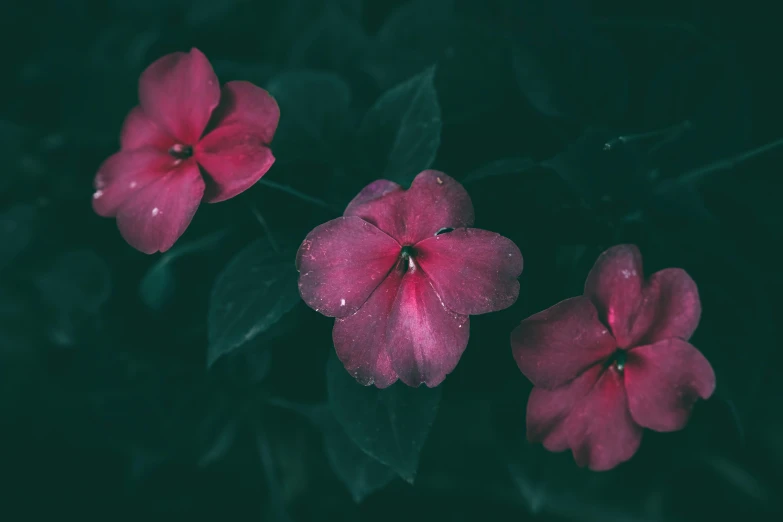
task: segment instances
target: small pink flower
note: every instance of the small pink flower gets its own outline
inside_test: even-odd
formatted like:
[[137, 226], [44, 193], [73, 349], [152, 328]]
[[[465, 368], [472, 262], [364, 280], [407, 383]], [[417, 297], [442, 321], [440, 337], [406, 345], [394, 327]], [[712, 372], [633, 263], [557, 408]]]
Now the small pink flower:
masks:
[[309, 233], [297, 253], [300, 295], [308, 305], [324, 315], [336, 318], [333, 339], [337, 354], [347, 369], [361, 384], [386, 388], [399, 379], [410, 386], [438, 386], [456, 366], [468, 342], [469, 316], [504, 309], [516, 301], [519, 290], [518, 278], [522, 270], [522, 255], [514, 243], [498, 234], [472, 228], [474, 213], [471, 201], [466, 191], [456, 180], [440, 172], [429, 170], [419, 174], [407, 191], [391, 181], [379, 180], [365, 187], [349, 204], [343, 216], [319, 226]]
[[148, 254], [167, 251], [185, 231], [202, 200], [212, 203], [226, 200], [248, 189], [266, 173], [275, 160], [269, 147], [279, 121], [279, 109], [275, 101], [265, 90], [246, 82], [229, 82], [221, 89], [212, 67], [204, 55], [195, 48], [188, 53], [172, 53], [157, 60], [142, 73], [139, 83], [140, 104], [128, 114], [121, 132], [121, 150], [107, 159], [100, 167], [94, 182], [93, 209], [103, 217], [116, 217], [120, 233], [131, 246]]
[[664, 433], [685, 427], [696, 399], [708, 399], [715, 389], [715, 376], [711, 365], [697, 349], [687, 342], [699, 323], [701, 307], [696, 285], [686, 272], [675, 268], [660, 270], [644, 281], [641, 254], [634, 245], [620, 245], [609, 249], [600, 256], [587, 278], [584, 295], [565, 300], [524, 320], [512, 333], [511, 342], [515, 359], [521, 371], [534, 385], [527, 405], [527, 435], [530, 442], [542, 442], [548, 450], [557, 452], [571, 449], [577, 464], [595, 470], [607, 470], [631, 458], [640, 446], [643, 427]]

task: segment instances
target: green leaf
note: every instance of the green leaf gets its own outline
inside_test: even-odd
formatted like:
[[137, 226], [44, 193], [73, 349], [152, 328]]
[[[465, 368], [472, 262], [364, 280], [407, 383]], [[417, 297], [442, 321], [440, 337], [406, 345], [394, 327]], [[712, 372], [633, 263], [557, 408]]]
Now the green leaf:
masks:
[[295, 267], [293, 251], [274, 252], [267, 240], [262, 239], [254, 242], [238, 253], [228, 264], [214, 284], [210, 299], [207, 322], [209, 343], [208, 352], [208, 366], [212, 366], [221, 356], [229, 353], [268, 330], [300, 301], [297, 283], [298, 274]]
[[361, 168], [375, 177], [380, 177], [408, 186], [418, 173], [429, 168], [435, 160], [440, 143], [442, 126], [441, 110], [433, 82], [436, 67], [432, 66], [420, 74], [382, 94], [365, 116], [358, 132], [355, 149], [360, 155]]
[[141, 282], [139, 291], [142, 299], [146, 305], [155, 310], [160, 311], [169, 304], [175, 293], [175, 276], [173, 268], [174, 261], [185, 255], [204, 250], [218, 243], [227, 235], [227, 231], [223, 230], [203, 237], [197, 240], [177, 245], [161, 256], [159, 260], [148, 269]]
[[31, 241], [34, 235], [34, 224], [36, 216], [36, 211], [35, 207], [31, 205], [19, 204], [10, 208], [0, 215], [0, 240], [3, 246], [0, 250], [0, 270], [4, 268], [13, 261], [15, 257], [25, 250]]
[[308, 415], [311, 419], [321, 430], [324, 436], [324, 446], [327, 458], [334, 472], [347, 487], [356, 503], [360, 503], [373, 492], [381, 489], [397, 477], [397, 473], [391, 468], [363, 451], [351, 440], [327, 406], [313, 408]]
[[327, 386], [330, 407], [335, 417], [350, 439], [364, 452], [390, 467], [401, 477], [410, 483], [414, 481], [417, 472], [420, 454], [436, 416], [441, 396], [441, 387], [431, 389], [426, 387], [412, 388], [400, 382], [382, 390], [374, 387], [365, 387], [357, 383], [334, 355], [327, 364]]
[[109, 268], [105, 261], [92, 251], [86, 250], [78, 250], [66, 253], [56, 258], [50, 269], [38, 279], [37, 286], [45, 301], [62, 313], [94, 313], [104, 304], [111, 294], [111, 280]]
[[365, 68], [383, 89], [397, 84], [431, 64], [438, 64], [434, 82], [442, 109], [444, 122], [461, 122], [492, 110], [508, 98], [509, 87], [513, 88], [510, 51], [504, 36], [496, 27], [480, 23], [471, 16], [464, 16], [455, 9], [454, 0], [413, 0], [401, 5], [389, 15], [380, 29], [365, 61]]
[[471, 172], [462, 179], [463, 184], [478, 181], [486, 178], [520, 173], [536, 166], [535, 162], [528, 158], [509, 158], [494, 161]]
[[335, 153], [345, 135], [346, 117], [352, 101], [351, 89], [342, 78], [332, 73], [307, 70], [294, 70], [281, 73], [268, 82], [267, 89], [275, 98], [280, 108], [281, 118], [273, 143], [275, 154], [281, 161], [290, 162], [312, 160], [314, 155], [326, 162], [336, 162]]

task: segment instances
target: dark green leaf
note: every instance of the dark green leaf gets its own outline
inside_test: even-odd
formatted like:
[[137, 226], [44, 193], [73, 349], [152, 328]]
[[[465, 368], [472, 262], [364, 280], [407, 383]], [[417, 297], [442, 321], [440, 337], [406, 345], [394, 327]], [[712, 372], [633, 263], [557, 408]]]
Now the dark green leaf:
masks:
[[281, 119], [272, 145], [276, 156], [282, 161], [290, 162], [306, 160], [311, 161], [314, 156], [324, 162], [333, 162], [337, 159], [333, 156], [345, 134], [346, 117], [352, 100], [352, 94], [349, 86], [338, 76], [332, 73], [307, 70], [296, 70], [282, 73], [268, 82], [267, 88], [277, 101], [281, 111]]
[[209, 367], [221, 357], [268, 330], [299, 302], [297, 282], [298, 275], [294, 263], [293, 251], [275, 252], [267, 241], [262, 239], [252, 243], [235, 256], [219, 276], [213, 287], [210, 299], [207, 323], [209, 343], [208, 354]]
[[94, 313], [104, 304], [111, 294], [111, 281], [109, 268], [104, 260], [91, 251], [85, 250], [79, 250], [66, 253], [58, 257], [51, 266], [50, 270], [39, 278], [37, 285], [45, 301], [62, 313]]
[[175, 279], [171, 264], [172, 258], [168, 258], [164, 256], [148, 270], [141, 282], [140, 289], [140, 294], [143, 301], [151, 308], [155, 310], [160, 310], [164, 308], [174, 295]]
[[572, 0], [519, 1], [524, 28], [514, 33], [515, 40], [513, 62], [518, 84], [525, 97], [542, 115], [596, 124], [616, 121], [624, 115], [628, 100], [628, 77], [626, 65], [621, 54], [611, 41], [593, 27], [588, 10], [579, 2]]
[[365, 387], [357, 383], [334, 355], [327, 364], [327, 385], [330, 407], [335, 417], [352, 441], [364, 452], [390, 467], [407, 482], [413, 483], [417, 472], [420, 454], [435, 418], [441, 396], [441, 388], [430, 389], [426, 387], [412, 388], [400, 382], [381, 390], [374, 387]]
[[530, 158], [510, 158], [508, 159], [502, 159], [494, 161], [471, 172], [461, 181], [464, 183], [469, 183], [481, 180], [490, 177], [521, 173], [537, 165]]
[[4, 268], [29, 245], [33, 237], [36, 210], [34, 206], [30, 205], [19, 204], [10, 208], [0, 215], [0, 241], [2, 245], [0, 249], [0, 271]]
[[433, 164], [440, 144], [442, 124], [441, 119], [441, 111], [433, 82], [435, 66], [382, 94], [365, 116], [359, 130], [355, 150], [362, 155], [362, 167], [375, 178], [379, 177], [391, 180], [407, 186], [418, 173], [429, 168]]
[[365, 62], [365, 67], [383, 89], [397, 84], [431, 64], [438, 64], [434, 82], [442, 109], [444, 121], [461, 121], [492, 109], [502, 102], [510, 85], [513, 89], [510, 55], [505, 37], [495, 28], [456, 14], [453, 0], [415, 0], [403, 4], [390, 15], [379, 30], [373, 47]]
[[143, 301], [151, 308], [158, 311], [166, 307], [174, 295], [175, 289], [175, 279], [173, 267], [174, 261], [187, 254], [202, 251], [216, 244], [226, 236], [227, 231], [219, 231], [194, 241], [179, 244], [161, 256], [157, 263], [151, 266], [141, 281], [140, 294]]
[[330, 3], [326, 6], [324, 14], [303, 32], [290, 50], [289, 61], [292, 67], [317, 67], [323, 69], [335, 69], [339, 70], [360, 59], [368, 44], [368, 37], [358, 18], [350, 16], [334, 3]]
[[320, 406], [310, 409], [306, 415], [320, 428], [324, 436], [324, 446], [328, 460], [333, 470], [350, 491], [355, 502], [359, 503], [370, 494], [382, 488], [398, 476], [395, 471], [360, 449], [348, 436], [327, 406]]

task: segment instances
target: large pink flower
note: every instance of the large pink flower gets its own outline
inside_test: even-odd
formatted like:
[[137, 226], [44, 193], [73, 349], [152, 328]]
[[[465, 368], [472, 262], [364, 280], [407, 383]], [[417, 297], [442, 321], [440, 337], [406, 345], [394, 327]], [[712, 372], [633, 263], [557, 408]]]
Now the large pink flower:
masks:
[[139, 83], [139, 105], [128, 114], [121, 132], [121, 150], [107, 159], [100, 167], [94, 182], [93, 209], [101, 216], [116, 217], [119, 231], [130, 245], [148, 254], [169, 249], [187, 228], [201, 201], [218, 202], [231, 198], [249, 188], [265, 174], [275, 160], [269, 147], [279, 120], [279, 109], [275, 101], [265, 90], [246, 82], [229, 82], [221, 89], [212, 67], [204, 55], [195, 48], [188, 53], [173, 53], [158, 59], [142, 73]]
[[437, 386], [455, 368], [467, 344], [469, 335], [469, 316], [504, 309], [516, 301], [519, 290], [518, 278], [522, 270], [522, 255], [513, 242], [497, 234], [473, 228], [474, 210], [468, 194], [458, 182], [443, 173], [431, 170], [420, 173], [407, 191], [391, 181], [380, 180], [368, 185], [349, 204], [343, 216], [321, 225], [308, 234], [297, 254], [300, 294], [308, 305], [324, 315], [337, 318], [333, 330], [333, 339], [337, 354], [349, 372], [362, 384], [388, 387], [398, 379], [411, 386]]
[[708, 399], [715, 389], [715, 376], [711, 365], [697, 349], [687, 342], [699, 323], [701, 307], [696, 285], [682, 269], [664, 269], [644, 281], [641, 254], [634, 245], [620, 245], [609, 249], [600, 256], [587, 278], [584, 295], [566, 300], [524, 320], [512, 333], [511, 342], [515, 359], [522, 372], [534, 385], [527, 406], [527, 434], [530, 442], [541, 442], [550, 452], [571, 449], [577, 464], [596, 470], [609, 469], [631, 458], [640, 446], [643, 428], [664, 432], [679, 430], [685, 426], [696, 399]]

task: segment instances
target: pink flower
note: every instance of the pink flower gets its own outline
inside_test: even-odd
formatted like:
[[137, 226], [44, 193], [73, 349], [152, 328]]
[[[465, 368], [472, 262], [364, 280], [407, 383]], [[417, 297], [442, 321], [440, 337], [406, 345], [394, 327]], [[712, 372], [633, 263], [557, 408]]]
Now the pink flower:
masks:
[[349, 204], [343, 216], [319, 226], [309, 233], [297, 253], [300, 295], [308, 305], [324, 315], [336, 318], [333, 339], [337, 354], [347, 369], [361, 384], [386, 388], [399, 379], [410, 386], [438, 386], [456, 366], [468, 342], [469, 316], [504, 309], [516, 301], [519, 290], [518, 278], [522, 270], [522, 255], [514, 243], [498, 234], [472, 228], [474, 213], [471, 201], [466, 191], [456, 180], [440, 172], [429, 170], [419, 174], [407, 191], [391, 181], [378, 180], [365, 187]]
[[116, 217], [120, 233], [131, 246], [147, 254], [168, 250], [185, 231], [202, 200], [212, 203], [226, 200], [248, 189], [266, 173], [275, 160], [269, 147], [279, 120], [279, 110], [275, 101], [265, 90], [246, 82], [229, 82], [221, 88], [210, 63], [200, 51], [194, 48], [188, 53], [172, 53], [157, 60], [142, 73], [139, 83], [140, 104], [127, 115], [121, 133], [121, 150], [107, 159], [100, 167], [94, 182], [93, 209], [103, 217]]
[[542, 442], [548, 450], [558, 452], [570, 448], [578, 465], [597, 470], [607, 470], [631, 458], [640, 446], [643, 428], [664, 432], [679, 430], [685, 426], [696, 399], [708, 399], [715, 389], [715, 376], [711, 365], [697, 349], [687, 342], [699, 323], [701, 307], [696, 285], [686, 272], [675, 268], [660, 270], [644, 281], [641, 254], [634, 245], [620, 245], [609, 249], [598, 258], [586, 281], [584, 296], [568, 299], [524, 320], [512, 333], [511, 342], [515, 359], [521, 371], [534, 385], [527, 405], [527, 435], [530, 442]]

